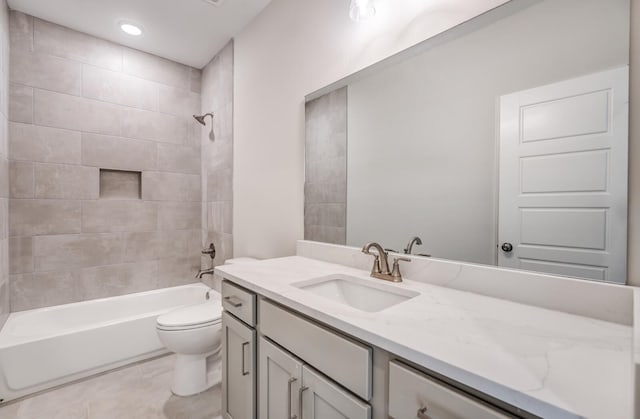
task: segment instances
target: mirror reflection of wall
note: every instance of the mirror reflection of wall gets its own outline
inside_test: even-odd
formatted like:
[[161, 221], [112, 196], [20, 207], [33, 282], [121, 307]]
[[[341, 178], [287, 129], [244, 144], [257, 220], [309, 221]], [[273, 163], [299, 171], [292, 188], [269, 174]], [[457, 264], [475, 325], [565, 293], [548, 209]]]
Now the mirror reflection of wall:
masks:
[[[517, 2], [524, 6], [508, 15], [492, 12], [498, 19], [479, 28], [468, 25], [452, 29], [457, 32], [446, 41], [416, 47], [424, 50], [392, 66], [384, 66], [346, 81], [346, 89], [307, 102], [307, 175], [305, 191], [305, 239], [360, 246], [367, 241], [378, 241], [388, 248], [402, 251], [411, 237], [420, 235], [424, 245], [414, 247], [414, 253], [430, 254], [434, 257], [494, 265], [498, 258], [498, 183], [499, 99], [504, 95], [627, 65], [629, 54], [629, 0], [546, 0]], [[566, 274], [603, 279], [609, 278], [582, 274], [575, 270], [567, 270]], [[346, 177], [346, 207], [343, 198]], [[346, 124], [347, 136], [342, 135]]]

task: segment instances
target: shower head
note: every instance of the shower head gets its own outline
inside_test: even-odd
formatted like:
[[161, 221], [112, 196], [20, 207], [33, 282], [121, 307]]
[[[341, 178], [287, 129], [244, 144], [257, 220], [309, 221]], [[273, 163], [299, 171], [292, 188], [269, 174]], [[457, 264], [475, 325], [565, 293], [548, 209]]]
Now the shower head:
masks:
[[207, 116], [211, 116], [213, 120], [213, 113], [207, 113], [203, 115], [193, 115], [194, 119], [204, 126], [206, 126], [205, 119]]
[[209, 136], [210, 140], [213, 141], [215, 140], [213, 122], [213, 117], [214, 117], [213, 113], [207, 113], [203, 115], [193, 115], [194, 119], [198, 122], [204, 126], [206, 126], [205, 118], [208, 116], [211, 116], [212, 122], [211, 130]]

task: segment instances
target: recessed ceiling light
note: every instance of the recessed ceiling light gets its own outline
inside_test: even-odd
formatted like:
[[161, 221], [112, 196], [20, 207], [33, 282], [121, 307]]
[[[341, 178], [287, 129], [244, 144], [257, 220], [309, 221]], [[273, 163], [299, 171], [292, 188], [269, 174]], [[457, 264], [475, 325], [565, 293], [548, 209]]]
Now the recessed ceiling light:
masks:
[[124, 21], [119, 23], [119, 25], [122, 31], [128, 34], [133, 36], [137, 36], [141, 35], [143, 31], [141, 27], [130, 22], [126, 22]]

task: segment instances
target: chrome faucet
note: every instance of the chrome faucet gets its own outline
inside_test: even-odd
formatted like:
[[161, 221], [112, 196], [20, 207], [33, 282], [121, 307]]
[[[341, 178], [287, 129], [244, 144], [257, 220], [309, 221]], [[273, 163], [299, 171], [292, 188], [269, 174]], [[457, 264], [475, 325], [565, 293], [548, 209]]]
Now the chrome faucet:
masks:
[[[388, 254], [379, 243], [371, 242], [363, 245], [362, 252], [365, 254], [374, 256], [374, 261], [371, 273], [371, 277], [394, 282], [402, 282], [402, 277], [400, 272], [399, 263], [400, 261], [411, 262], [411, 259], [405, 258], [404, 257], [394, 258], [393, 266], [391, 271], [389, 271]], [[375, 248], [378, 253], [370, 253], [371, 248]]]
[[410, 240], [408, 244], [404, 250], [404, 254], [410, 254], [412, 253], [412, 249], [414, 245], [414, 244], [421, 245], [423, 244], [421, 238], [417, 236], [415, 236]]
[[213, 243], [210, 243], [209, 247], [205, 248], [200, 252], [204, 255], [209, 255], [211, 259], [212, 263], [212, 267], [207, 269], [201, 270], [200, 269], [196, 275], [196, 278], [200, 279], [205, 275], [213, 275], [214, 273], [213, 261], [216, 255], [216, 251], [215, 247]]

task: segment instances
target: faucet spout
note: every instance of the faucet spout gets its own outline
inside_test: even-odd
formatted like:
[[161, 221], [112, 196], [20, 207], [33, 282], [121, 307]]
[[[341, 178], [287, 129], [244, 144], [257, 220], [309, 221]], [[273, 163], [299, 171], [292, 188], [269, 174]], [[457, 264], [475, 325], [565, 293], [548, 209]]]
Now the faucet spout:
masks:
[[199, 270], [197, 274], [196, 273], [196, 278], [200, 279], [205, 275], [213, 275], [214, 273], [214, 267], [202, 270]]
[[388, 275], [391, 273], [389, 269], [388, 260], [388, 253], [383, 249], [381, 245], [375, 242], [371, 242], [364, 245], [362, 249], [362, 253], [369, 255], [374, 254], [370, 252], [370, 248], [375, 248], [377, 252], [377, 256], [376, 260], [379, 261], [378, 274]]
[[423, 244], [421, 238], [417, 236], [414, 236], [409, 242], [406, 248], [404, 249], [404, 253], [407, 254], [412, 254], [412, 249], [414, 245], [421, 245]]

